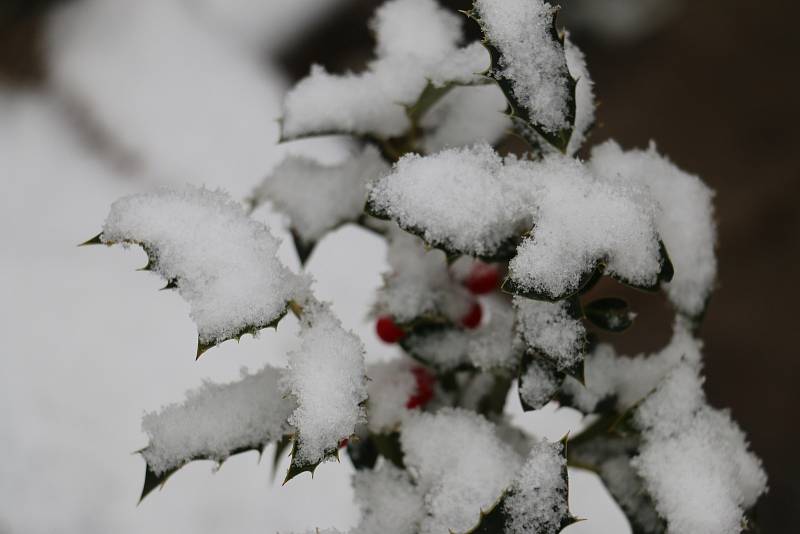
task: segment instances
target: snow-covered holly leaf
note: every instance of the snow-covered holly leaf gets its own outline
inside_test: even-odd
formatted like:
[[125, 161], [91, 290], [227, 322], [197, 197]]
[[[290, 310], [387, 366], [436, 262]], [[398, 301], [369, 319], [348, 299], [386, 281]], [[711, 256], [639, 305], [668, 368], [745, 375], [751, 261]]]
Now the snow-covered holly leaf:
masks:
[[536, 149], [543, 139], [560, 152], [566, 152], [575, 125], [576, 105], [576, 80], [570, 75], [564, 48], [564, 36], [558, 32], [556, 25], [557, 8], [542, 0], [533, 0], [526, 2], [494, 2], [487, 0], [475, 0], [472, 9], [464, 13], [479, 24], [484, 37], [483, 43], [491, 55], [491, 66], [487, 75], [496, 81], [508, 101], [508, 112], [520, 135]]
[[717, 261], [715, 256], [716, 228], [714, 217], [713, 197], [714, 193], [699, 177], [683, 171], [657, 151], [653, 142], [647, 150], [633, 150], [625, 151], [615, 142], [610, 140], [593, 148], [591, 160], [587, 164], [595, 176], [605, 181], [639, 189], [659, 208], [655, 215], [659, 234], [669, 252], [675, 267], [674, 277], [661, 285], [678, 312], [696, 321], [702, 315], [715, 284], [717, 269]]
[[523, 287], [510, 276], [506, 277], [503, 281], [501, 286], [501, 290], [512, 295], [516, 295], [530, 299], [549, 302], [556, 302], [570, 299], [589, 290], [602, 278], [605, 266], [605, 262], [601, 260], [596, 260], [593, 264], [578, 277], [578, 282], [561, 293], [554, 294], [548, 291], [538, 290], [534, 287]]
[[336, 165], [326, 165], [308, 158], [290, 155], [285, 158], [262, 182], [255, 190], [248, 201], [254, 210], [267, 202], [288, 217], [293, 240], [302, 264], [307, 259], [317, 242], [329, 232], [346, 223], [358, 221], [362, 215], [368, 184], [387, 171], [389, 167], [375, 148], [371, 146], [364, 146]]
[[635, 314], [629, 310], [628, 303], [621, 299], [612, 297], [610, 298], [603, 298], [595, 300], [584, 306], [583, 310], [587, 319], [600, 328], [614, 332], [620, 332], [625, 330], [632, 325]]
[[[153, 491], [157, 488], [163, 488], [167, 480], [182, 467], [192, 461], [201, 461], [206, 460], [217, 461], [216, 459], [208, 456], [196, 456], [187, 460], [182, 464], [157, 473], [149, 464], [146, 464], [145, 476], [142, 491], [139, 499], [139, 503]], [[261, 455], [266, 445], [260, 446], [244, 447], [230, 451], [226, 458], [232, 456], [246, 452], [255, 451]], [[146, 458], [147, 448], [137, 451]], [[219, 467], [226, 460], [222, 460], [218, 462]]]
[[[571, 376], [583, 383], [584, 356], [588, 345], [587, 332], [581, 320], [583, 313], [579, 300], [575, 297], [558, 302], [536, 301], [515, 296], [514, 303], [517, 313], [517, 330], [529, 349], [529, 357], [547, 360], [547, 364], [525, 369], [534, 379], [538, 378], [551, 377], [540, 384], [541, 388], [560, 381], [557, 375], [551, 375], [547, 369], [552, 368], [555, 372]], [[541, 399], [544, 393], [531, 391], [531, 399]], [[529, 385], [532, 389], [537, 382], [533, 381]], [[537, 402], [529, 402], [532, 406]]]
[[288, 355], [289, 366], [283, 385], [297, 406], [288, 418], [290, 423], [296, 430], [292, 453], [292, 462], [287, 480], [301, 472], [312, 471], [319, 463], [336, 454], [342, 441], [353, 436], [358, 425], [364, 422], [367, 392], [363, 344], [355, 334], [345, 330], [326, 304], [309, 302], [303, 310], [300, 327], [300, 347]]
[[282, 485], [284, 485], [297, 476], [308, 471], [312, 477], [317, 467], [324, 462], [335, 459], [338, 463], [339, 459], [338, 452], [338, 447], [332, 449], [324, 452], [322, 456], [319, 460], [309, 461], [302, 458], [298, 453], [298, 442], [295, 438], [292, 443], [291, 458], [290, 464]]
[[292, 429], [286, 421], [296, 406], [293, 399], [285, 395], [281, 385], [285, 371], [268, 366], [254, 374], [244, 374], [239, 381], [226, 384], [206, 383], [198, 389], [189, 391], [185, 402], [168, 405], [156, 412], [146, 414], [141, 425], [150, 438], [149, 445], [139, 451], [146, 463], [146, 473], [141, 499], [166, 481], [168, 477], [190, 461], [211, 460], [221, 465], [229, 456], [253, 450], [263, 452], [264, 447], [274, 441], [280, 440]]
[[564, 372], [558, 370], [553, 362], [536, 351], [527, 351], [523, 357], [518, 376], [518, 393], [521, 404], [524, 411], [534, 411], [540, 409], [556, 396], [566, 376]]
[[522, 237], [532, 227], [535, 202], [531, 197], [532, 184], [525, 165], [514, 158], [501, 158], [489, 145], [479, 144], [474, 146], [448, 149], [426, 157], [410, 154], [403, 157], [388, 174], [376, 181], [370, 189], [366, 211], [374, 216], [394, 220], [403, 229], [418, 236], [430, 246], [441, 249], [449, 256], [456, 257], [461, 254], [479, 257], [489, 261], [507, 260], [512, 257]]
[[148, 255], [148, 263], [143, 269], [158, 273], [167, 280], [167, 288], [174, 287], [190, 306], [190, 314], [198, 328], [197, 356], [219, 343], [275, 325], [285, 315], [290, 302], [303, 297], [308, 289], [308, 281], [288, 270], [277, 258], [278, 242], [263, 224], [248, 217], [243, 207], [221, 192], [187, 186], [173, 189], [163, 188], [150, 193], [132, 195], [116, 201], [112, 206], [101, 234], [86, 243], [140, 245]]
[[579, 520], [570, 513], [568, 505], [567, 438], [557, 443], [539, 442], [534, 445], [525, 464], [521, 468], [513, 483], [488, 510], [481, 510], [479, 522], [472, 528], [466, 531], [466, 534], [501, 534], [523, 532], [534, 534], [556, 534]]
[[[376, 37], [375, 58], [369, 62], [364, 70], [358, 73], [334, 74], [317, 65], [313, 66], [308, 76], [297, 83], [284, 100], [284, 115], [281, 123], [282, 139], [314, 134], [336, 132], [372, 137], [382, 143], [411, 137], [415, 119], [446, 91], [439, 89], [454, 84], [470, 84], [482, 81], [475, 75], [488, 67], [487, 53], [475, 46], [458, 47], [464, 36], [459, 17], [432, 0], [392, 0], [377, 9], [370, 25]], [[416, 39], [409, 39], [407, 35], [416, 35]], [[434, 89], [425, 93], [428, 86]]]

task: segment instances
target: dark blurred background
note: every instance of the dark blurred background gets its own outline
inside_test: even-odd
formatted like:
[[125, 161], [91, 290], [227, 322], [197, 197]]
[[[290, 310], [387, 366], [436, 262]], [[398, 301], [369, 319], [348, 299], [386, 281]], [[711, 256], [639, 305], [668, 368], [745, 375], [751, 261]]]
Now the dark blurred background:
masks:
[[[798, 428], [800, 357], [795, 337], [800, 224], [800, 215], [795, 205], [800, 197], [800, 161], [795, 151], [800, 144], [800, 107], [797, 103], [800, 44], [800, 5], [794, 2], [736, 0], [728, 2], [695, 1], [646, 34], [615, 39], [583, 29], [573, 30], [573, 38], [585, 51], [599, 102], [598, 125], [589, 143], [615, 138], [625, 147], [644, 147], [652, 139], [679, 167], [700, 175], [716, 192], [720, 265], [719, 288], [711, 301], [701, 333], [706, 345], [707, 392], [713, 405], [730, 407], [734, 417], [747, 432], [755, 451], [765, 460], [771, 490], [758, 506], [758, 522], [764, 532], [795, 532], [800, 521], [800, 434]], [[312, 61], [336, 71], [359, 67], [369, 58], [372, 40], [365, 24], [378, 2], [371, 0], [344, 0], [335, 10], [296, 35], [272, 57], [294, 80], [306, 74]], [[48, 84], [41, 40], [42, 21], [54, 4], [72, 0], [0, 0], [0, 84], [33, 87]], [[659, 297], [628, 294], [640, 316], [631, 333], [616, 339], [625, 350], [654, 350], [668, 338], [672, 312]], [[466, 2], [449, 1], [454, 8], [466, 8]]]

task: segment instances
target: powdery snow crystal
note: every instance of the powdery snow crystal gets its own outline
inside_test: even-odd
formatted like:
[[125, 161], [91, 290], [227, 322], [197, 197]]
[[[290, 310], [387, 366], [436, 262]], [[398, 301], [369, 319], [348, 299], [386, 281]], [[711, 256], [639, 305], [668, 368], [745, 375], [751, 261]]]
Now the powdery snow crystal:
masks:
[[518, 331], [525, 342], [530, 348], [541, 353], [553, 362], [558, 370], [563, 371], [571, 368], [578, 364], [583, 357], [586, 334], [582, 321], [571, 316], [569, 310], [570, 305], [567, 301], [551, 302], [537, 301], [519, 297], [515, 297], [514, 302], [517, 318]]
[[392, 270], [384, 276], [385, 282], [383, 287], [378, 291], [375, 310], [378, 315], [389, 315], [394, 317], [397, 322], [404, 323], [419, 317], [442, 317], [456, 323], [468, 312], [472, 302], [472, 298], [468, 291], [460, 284], [451, 279], [444, 253], [438, 250], [428, 250], [420, 239], [393, 226], [389, 233], [388, 262]]
[[241, 380], [227, 384], [215, 384], [207, 382], [202, 386], [188, 392], [185, 401], [166, 406], [159, 411], [145, 414], [141, 426], [150, 439], [149, 445], [141, 452], [149, 468], [158, 475], [194, 459], [208, 459], [222, 462], [233, 452], [247, 448], [259, 449], [269, 443], [280, 439], [291, 430], [288, 418], [296, 406], [293, 399], [287, 398], [280, 384], [284, 371], [268, 366], [258, 372], [251, 375], [243, 371]]
[[495, 426], [476, 413], [455, 409], [443, 409], [435, 414], [423, 413], [413, 415], [404, 423], [401, 433], [401, 445], [405, 454], [404, 461], [418, 486], [425, 495], [425, 515], [420, 526], [420, 534], [439, 534], [450, 531], [463, 532], [478, 524], [481, 509], [488, 510], [500, 497], [502, 493], [511, 483], [522, 462], [522, 458], [495, 435]]
[[188, 186], [123, 197], [114, 203], [106, 220], [101, 237], [103, 243], [141, 244], [149, 254], [151, 269], [171, 281], [176, 281], [179, 293], [189, 303], [191, 316], [197, 325], [201, 345], [222, 342], [254, 327], [264, 327], [282, 316], [289, 300], [301, 298], [307, 291], [308, 281], [291, 273], [277, 258], [279, 242], [262, 223], [249, 218], [241, 205], [231, 200], [226, 193]]
[[399, 136], [411, 126], [404, 107], [415, 102], [432, 77], [440, 85], [449, 82], [446, 77], [453, 76], [455, 82], [476, 81], [471, 70], [480, 65], [475, 49], [459, 50], [457, 46], [462, 37], [461, 21], [457, 16], [441, 7], [433, 0], [391, 0], [378, 9], [371, 25], [376, 34], [377, 58], [369, 63], [366, 70], [358, 74], [332, 75], [316, 64], [312, 67], [310, 75], [298, 83], [287, 95], [284, 104], [283, 135], [288, 138], [331, 132], [345, 132], [374, 135], [385, 138]]
[[611, 140], [593, 148], [590, 167], [597, 176], [606, 181], [645, 187], [646, 193], [659, 207], [656, 218], [659, 233], [669, 252], [675, 271], [672, 282], [664, 284], [668, 296], [679, 311], [692, 316], [702, 314], [716, 279], [717, 263], [714, 251], [716, 236], [713, 208], [713, 192], [697, 176], [684, 172], [658, 153], [653, 142], [647, 150], [637, 150], [623, 151], [617, 143]]
[[554, 368], [542, 361], [538, 358], [534, 358], [529, 364], [524, 374], [519, 377], [519, 394], [522, 401], [529, 407], [533, 409], [540, 409], [552, 399], [561, 385], [562, 380], [560, 380]]
[[502, 61], [494, 75], [510, 81], [517, 101], [525, 108], [533, 122], [542, 126], [544, 130], [554, 133], [571, 126], [569, 122], [569, 75], [563, 47], [551, 34], [556, 9], [543, 0], [476, 0], [474, 4], [486, 37], [502, 53]]
[[407, 471], [402, 470], [385, 461], [378, 469], [357, 471], [353, 476], [353, 485], [356, 502], [361, 510], [361, 519], [352, 532], [360, 534], [416, 534], [424, 512], [423, 495], [413, 483]]
[[367, 411], [368, 415], [368, 426], [371, 432], [378, 433], [387, 433], [396, 430], [407, 411], [406, 405], [408, 400], [415, 392], [417, 388], [417, 383], [412, 370], [414, 366], [413, 362], [406, 358], [398, 358], [389, 361], [370, 364], [366, 372], [369, 379], [367, 387], [368, 391]]
[[561, 531], [561, 524], [569, 515], [567, 498], [566, 461], [563, 455], [563, 446], [560, 442], [550, 443], [542, 441], [534, 445], [511, 488], [503, 502], [503, 508], [507, 515], [506, 530], [512, 534], [526, 534], [534, 532], [538, 534], [555, 534]]
[[367, 398], [367, 382], [365, 374], [364, 349], [362, 342], [352, 333], [343, 329], [340, 322], [325, 305], [310, 302], [303, 314], [300, 333], [301, 347], [288, 355], [289, 371], [285, 380], [286, 389], [296, 397], [298, 406], [289, 419], [298, 431], [298, 459], [308, 463], [316, 463], [335, 450], [342, 439], [348, 438], [354, 433], [356, 424], [364, 421], [364, 411], [362, 404]]
[[598, 403], [604, 399], [615, 398], [617, 411], [623, 413], [651, 392], [668, 373], [682, 362], [696, 367], [700, 367], [702, 343], [693, 337], [685, 323], [679, 320], [675, 325], [672, 338], [666, 347], [657, 353], [650, 355], [641, 354], [634, 357], [618, 356], [611, 345], [601, 344], [584, 359], [584, 376], [585, 386], [568, 377], [564, 384], [564, 391], [572, 396], [574, 405], [581, 410], [587, 412], [593, 411]]
[[661, 258], [655, 220], [655, 207], [641, 201], [633, 188], [596, 180], [582, 163], [574, 159], [558, 155], [550, 155], [540, 162], [527, 165], [530, 180], [540, 185], [535, 198], [538, 209], [532, 234], [517, 248], [517, 255], [509, 264], [511, 281], [525, 291], [531, 290], [552, 298], [562, 297], [578, 290], [582, 280], [590, 274], [599, 260], [605, 261], [605, 272], [628, 283], [641, 286], [655, 286], [661, 269]]
[[495, 144], [511, 128], [511, 121], [505, 113], [507, 103], [503, 94], [495, 84], [469, 87], [455, 87], [429, 110], [419, 123], [426, 132], [422, 145], [428, 153], [435, 153], [443, 149], [471, 145], [481, 143]]
[[684, 365], [677, 368], [664, 379], [656, 391], [637, 408], [634, 414], [635, 423], [643, 429], [643, 444], [639, 454], [631, 463], [643, 479], [659, 513], [667, 522], [669, 533], [702, 532], [710, 534], [724, 534], [741, 532], [744, 514], [766, 490], [766, 477], [759, 459], [750, 451], [745, 435], [727, 412], [714, 409], [707, 405], [702, 390], [702, 380], [696, 368]]
[[588, 71], [584, 54], [570, 39], [567, 34], [564, 44], [567, 65], [572, 78], [576, 80], [575, 97], [575, 113], [574, 128], [567, 147], [567, 155], [575, 155], [583, 144], [590, 129], [595, 121], [595, 100], [593, 88], [593, 82]]
[[369, 197], [373, 209], [392, 218], [403, 228], [419, 232], [428, 243], [457, 251], [479, 256], [495, 254], [509, 239], [531, 227], [531, 207], [519, 192], [525, 186], [524, 177], [518, 173], [504, 172], [503, 159], [488, 145], [445, 150], [432, 156], [422, 157], [415, 154], [406, 155], [396, 164], [391, 174], [382, 177], [372, 186]]
[[289, 156], [266, 178], [253, 194], [252, 203], [256, 207], [269, 201], [275, 208], [289, 216], [291, 226], [305, 243], [317, 242], [326, 233], [344, 222], [356, 220], [363, 212], [368, 183], [388, 170], [388, 166], [374, 147], [368, 146], [361, 151], [337, 165], [324, 165], [305, 157]]

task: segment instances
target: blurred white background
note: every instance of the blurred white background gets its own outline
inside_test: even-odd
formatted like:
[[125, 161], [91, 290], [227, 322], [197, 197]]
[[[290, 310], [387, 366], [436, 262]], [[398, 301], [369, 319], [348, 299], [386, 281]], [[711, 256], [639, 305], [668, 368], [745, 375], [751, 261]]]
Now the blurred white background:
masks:
[[[305, 474], [283, 487], [272, 477], [270, 448], [260, 464], [255, 452], [233, 457], [215, 474], [211, 462], [197, 462], [182, 469], [138, 507], [145, 462], [132, 452], [147, 444], [139, 424], [142, 413], [181, 399], [185, 390], [207, 380], [224, 381], [236, 378], [242, 366], [257, 369], [267, 362], [280, 364], [293, 343], [296, 326], [291, 317], [258, 338], [226, 343], [194, 362], [196, 331], [178, 295], [156, 290], [164, 284], [154, 275], [134, 271], [146, 262], [142, 251], [75, 246], [99, 231], [111, 202], [120, 196], [167, 182], [189, 182], [225, 189], [242, 199], [287, 150], [297, 150], [334, 160], [342, 150], [332, 139], [276, 147], [280, 97], [287, 84], [269, 58], [269, 51], [336, 6], [337, 0], [94, 0], [68, 4], [50, 17], [46, 29], [49, 84], [35, 91], [0, 89], [0, 168], [1, 178], [0, 235], [4, 248], [0, 261], [0, 334], [3, 340], [0, 388], [0, 533], [280, 533], [332, 526], [345, 529], [355, 524], [358, 512], [351, 503], [349, 462], [322, 465], [313, 480]], [[319, 297], [332, 301], [345, 326], [358, 332], [368, 347], [368, 359], [390, 358], [394, 349], [380, 344], [365, 316], [385, 265], [383, 242], [357, 228], [344, 228], [322, 241], [309, 263]], [[626, 523], [594, 476], [573, 472], [571, 499], [573, 513], [589, 520], [570, 527], [567, 532], [628, 532]], [[523, 415], [514, 391], [507, 402], [519, 425], [554, 440], [580, 425], [576, 413], [552, 408]], [[259, 213], [284, 240], [283, 257], [291, 265], [298, 266], [280, 217]]]

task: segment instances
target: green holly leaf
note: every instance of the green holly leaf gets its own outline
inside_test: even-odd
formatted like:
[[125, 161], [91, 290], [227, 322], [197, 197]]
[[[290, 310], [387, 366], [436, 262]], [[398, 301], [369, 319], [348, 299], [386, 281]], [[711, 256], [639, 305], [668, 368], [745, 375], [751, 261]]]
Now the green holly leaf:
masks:
[[[490, 53], [491, 65], [485, 75], [496, 82], [505, 97], [508, 105], [506, 113], [511, 120], [518, 134], [535, 150], [540, 150], [541, 142], [546, 142], [560, 152], [565, 153], [574, 128], [576, 109], [575, 91], [577, 82], [566, 69], [567, 99], [567, 121], [570, 126], [556, 132], [551, 131], [532, 119], [528, 111], [519, 101], [515, 94], [512, 81], [500, 74], [506, 61], [502, 53], [497, 46], [490, 41], [476, 8], [461, 12], [477, 23], [483, 35], [482, 43]], [[559, 49], [564, 53], [564, 35], [557, 30], [557, 16], [558, 7], [553, 7], [554, 14], [550, 31], [550, 36]], [[566, 65], [566, 57], [564, 63]]]
[[326, 453], [322, 459], [316, 462], [306, 462], [297, 457], [298, 443], [296, 436], [292, 441], [291, 460], [290, 465], [282, 485], [284, 485], [295, 477], [305, 472], [311, 473], [312, 478], [317, 467], [324, 462], [329, 460], [336, 459], [337, 463], [339, 461], [338, 450], [336, 447]]
[[[427, 239], [425, 230], [417, 226], [405, 224], [395, 220], [399, 227], [405, 231], [422, 239], [428, 248], [442, 250], [450, 263], [461, 256], [472, 256], [488, 263], [506, 262], [516, 255], [517, 248], [521, 242], [525, 232], [521, 229], [516, 233], [507, 237], [490, 253], [476, 256], [471, 250], [462, 250], [444, 242]], [[393, 220], [385, 211], [376, 206], [372, 200], [368, 198], [364, 209], [365, 213], [375, 218], [388, 221]]]
[[606, 264], [605, 260], [599, 259], [594, 262], [589, 269], [582, 273], [577, 284], [569, 288], [560, 294], [554, 295], [547, 292], [542, 292], [532, 288], [523, 288], [510, 277], [506, 277], [501, 286], [501, 290], [506, 293], [540, 301], [555, 302], [575, 297], [586, 292], [594, 286], [602, 276], [605, 270]]
[[179, 465], [158, 473], [148, 464], [146, 458], [143, 453], [148, 449], [146, 448], [137, 451], [145, 460], [145, 476], [142, 491], [139, 499], [139, 503], [156, 488], [163, 488], [167, 480], [175, 473], [184, 466], [191, 462], [204, 460], [209, 461], [217, 461], [219, 466], [229, 457], [251, 451], [258, 451], [259, 458], [267, 444], [257, 444], [238, 448], [231, 451], [226, 458], [220, 461], [215, 458], [201, 455], [193, 457]]
[[[481, 510], [479, 522], [472, 528], [465, 532], [465, 534], [504, 534], [509, 532], [506, 527], [509, 521], [508, 513], [505, 508], [505, 504], [509, 496], [513, 495], [515, 490], [513, 486], [504, 491], [495, 503], [487, 510]], [[551, 530], [549, 526], [544, 526], [544, 530], [533, 531], [529, 534], [549, 534], [553, 532], [560, 532], [567, 527], [582, 520], [572, 515], [568, 510], [568, 506], [564, 506], [567, 512], [558, 519], [557, 531]], [[564, 491], [560, 493], [559, 497], [564, 503], [568, 503], [568, 470], [565, 462], [561, 475], [564, 481]], [[567, 455], [567, 435], [560, 441], [563, 445], [562, 453], [566, 460]]]
[[249, 334], [254, 337], [261, 330], [268, 328], [272, 328], [277, 329], [278, 324], [286, 315], [290, 307], [291, 303], [287, 303], [286, 309], [273, 320], [267, 323], [244, 327], [236, 331], [224, 340], [205, 343], [201, 342], [199, 338], [198, 339], [196, 355], [196, 361], [208, 350], [218, 345], [227, 340], [234, 339], [238, 342], [245, 335]]
[[633, 323], [634, 315], [629, 309], [628, 304], [622, 299], [610, 297], [598, 299], [590, 303], [584, 307], [584, 312], [587, 319], [600, 328], [613, 332], [620, 332], [630, 327]]

